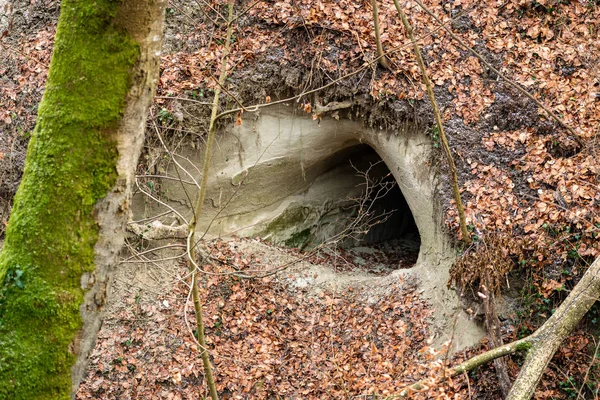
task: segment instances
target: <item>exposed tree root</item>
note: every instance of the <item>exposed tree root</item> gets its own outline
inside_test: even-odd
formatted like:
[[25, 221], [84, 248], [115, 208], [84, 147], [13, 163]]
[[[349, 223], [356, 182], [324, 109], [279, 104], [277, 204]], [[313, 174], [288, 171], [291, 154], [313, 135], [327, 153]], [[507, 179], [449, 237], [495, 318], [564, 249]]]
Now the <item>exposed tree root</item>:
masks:
[[385, 55], [381, 41], [381, 38], [379, 22], [379, 14], [378, 9], [377, 0], [372, 0], [372, 8], [374, 27], [375, 37], [376, 39], [377, 53], [379, 60], [379, 64], [384, 68], [389, 70], [390, 68], [389, 63]]
[[156, 220], [147, 224], [139, 224], [131, 222], [127, 224], [127, 230], [144, 239], [151, 240], [174, 239], [186, 239], [188, 232], [188, 227], [185, 225], [164, 225], [160, 220]]
[[355, 105], [357, 101], [351, 100], [336, 102], [331, 102], [325, 105], [321, 105], [318, 101], [315, 101], [315, 105], [314, 110], [315, 114], [318, 115], [328, 112], [343, 109], [349, 108]]

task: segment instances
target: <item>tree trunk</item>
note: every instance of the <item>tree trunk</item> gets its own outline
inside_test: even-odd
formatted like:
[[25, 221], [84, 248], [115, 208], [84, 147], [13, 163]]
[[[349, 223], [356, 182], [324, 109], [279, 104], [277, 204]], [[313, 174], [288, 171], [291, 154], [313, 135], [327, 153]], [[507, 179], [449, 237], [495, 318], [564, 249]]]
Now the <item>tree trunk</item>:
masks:
[[532, 335], [535, 339], [518, 376], [506, 400], [525, 400], [531, 398], [549, 362], [562, 343], [600, 297], [600, 257], [595, 260], [569, 295], [546, 322]]
[[[600, 256], [592, 264], [575, 287], [547, 321], [533, 333], [527, 337], [491, 350], [473, 357], [457, 366], [451, 368], [444, 376], [444, 380], [472, 370], [486, 363], [501, 357], [520, 351], [527, 351], [527, 356], [525, 362], [506, 399], [511, 400], [528, 400], [532, 397], [539, 382], [548, 364], [556, 351], [574, 328], [600, 297]], [[411, 385], [401, 390], [400, 393], [388, 398], [406, 398], [416, 391], [422, 390], [426, 385], [430, 386], [439, 382], [434, 379], [426, 378]]]
[[146, 118], [157, 82], [165, 0], [63, 0], [46, 90], [38, 110], [38, 121], [29, 145], [24, 175], [15, 199], [0, 260], [0, 399], [65, 399], [73, 397], [85, 370], [86, 360], [100, 325], [108, 281], [122, 243], [135, 169], [142, 145]]

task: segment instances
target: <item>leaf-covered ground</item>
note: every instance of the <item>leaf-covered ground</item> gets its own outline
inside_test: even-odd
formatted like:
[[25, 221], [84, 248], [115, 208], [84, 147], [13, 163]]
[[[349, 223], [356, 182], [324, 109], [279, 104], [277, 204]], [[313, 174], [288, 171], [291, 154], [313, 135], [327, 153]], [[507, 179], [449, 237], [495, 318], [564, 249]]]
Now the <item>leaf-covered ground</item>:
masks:
[[[590, 260], [599, 255], [600, 206], [598, 137], [600, 118], [599, 32], [600, 8], [597, 1], [511, 0], [500, 2], [428, 0], [424, 2], [459, 37], [574, 128], [575, 134], [552, 122], [537, 105], [510, 87], [476, 58], [460, 47], [414, 1], [403, 3], [422, 46], [427, 67], [443, 110], [446, 128], [457, 165], [468, 221], [476, 242], [455, 270], [457, 281], [476, 283], [481, 269], [494, 264], [506, 290], [523, 302], [513, 326], [507, 324], [506, 341], [536, 328], [578, 280]], [[312, 381], [314, 398], [346, 398], [346, 393], [367, 394], [371, 390], [392, 391], [426, 371], [437, 371], [415, 351], [423, 347], [426, 311], [406, 282], [395, 292], [366, 305], [357, 293], [325, 293], [320, 297], [289, 287], [285, 281], [233, 281], [222, 277], [207, 279], [206, 306], [210, 325], [208, 329], [220, 386], [232, 381], [231, 396], [268, 397], [269, 390], [307, 390]], [[246, 105], [272, 101], [329, 83], [364, 66], [376, 56], [370, 4], [353, 0], [258, 1], [237, 5], [227, 105], [234, 108], [233, 95]], [[203, 386], [198, 357], [184, 322], [183, 305], [189, 293], [185, 285], [173, 277], [156, 298], [147, 301], [136, 285], [122, 292], [124, 305], [114, 308], [101, 334], [81, 398], [197, 398]], [[59, 7], [58, 1], [14, 1], [13, 8], [0, 11], [0, 238], [8, 218], [10, 202], [20, 178], [27, 139], [32, 130], [50, 58], [54, 28]], [[424, 90], [411, 48], [391, 2], [379, 2], [383, 48], [390, 53], [391, 71], [372, 66], [319, 93], [321, 103], [350, 99], [358, 101], [351, 113], [372, 126], [420, 117], [431, 123], [431, 114], [423, 97]], [[204, 102], [211, 99], [225, 35], [223, 1], [194, 3], [172, 0], [167, 11], [168, 26], [158, 94]], [[536, 398], [598, 398], [598, 361], [589, 360], [595, 346], [594, 337], [580, 331], [570, 338], [553, 361]], [[497, 398], [492, 367], [475, 373], [469, 384], [458, 380], [446, 393], [457, 398]], [[157, 99], [157, 106], [168, 115], [183, 112], [184, 122], [194, 120], [197, 110], [184, 101]], [[457, 218], [447, 190], [442, 190], [449, 231], [458, 236]], [[411, 327], [416, 338], [395, 338], [394, 330], [405, 329], [400, 321]], [[315, 97], [299, 97], [301, 110], [314, 110]], [[597, 326], [599, 311], [595, 308], [581, 328]], [[245, 339], [230, 329], [238, 325], [255, 333]], [[280, 356], [267, 363], [261, 357], [263, 347]], [[276, 330], [285, 331], [295, 342], [279, 341]], [[406, 349], [402, 365], [388, 365], [400, 359], [394, 349]], [[366, 336], [345, 333], [339, 320]], [[405, 295], [415, 298], [414, 312], [403, 300]], [[177, 266], [172, 274], [185, 276], [185, 266]], [[518, 368], [518, 357], [510, 367], [513, 376]], [[493, 245], [500, 245], [501, 252], [488, 252]], [[244, 355], [237, 364], [231, 355]], [[329, 394], [317, 394], [325, 386]]]
[[[214, 364], [217, 386], [223, 398], [240, 399], [339, 399], [371, 394], [385, 395], [396, 392], [408, 382], [421, 377], [426, 370], [429, 310], [414, 285], [400, 278], [392, 285], [383, 287], [375, 274], [369, 285], [347, 286], [342, 291], [332, 287], [299, 287], [297, 279], [314, 272], [306, 262], [291, 268], [276, 277], [253, 280], [242, 280], [226, 275], [208, 275], [201, 284], [209, 349]], [[191, 399], [206, 396], [201, 360], [190, 330], [195, 328], [193, 306], [189, 299], [189, 288], [185, 281], [175, 279], [171, 285], [162, 283], [151, 291], [145, 290], [140, 275], [132, 279], [129, 291], [120, 292], [123, 297], [113, 303], [98, 338], [98, 344], [92, 354], [87, 375], [79, 391], [78, 398], [129, 399]], [[284, 249], [278, 249], [253, 241], [253, 253], [245, 253], [238, 250], [239, 240], [214, 243], [212, 255], [240, 271], [270, 269], [274, 253], [279, 263], [294, 261], [298, 255]], [[180, 265], [169, 272], [174, 278], [187, 276], [187, 266]], [[206, 265], [205, 269], [211, 273], [224, 270]], [[144, 268], [146, 274], [157, 267], [129, 267]]]
[[[323, 271], [307, 261], [298, 261], [298, 252], [264, 244], [257, 240], [233, 240], [212, 242], [211, 253], [218, 266], [204, 265], [207, 274], [200, 284], [205, 313], [206, 333], [218, 389], [223, 399], [379, 399], [398, 392], [406, 385], [426, 377], [436, 383], [443, 375], [443, 365], [452, 365], [485, 349], [486, 343], [446, 359], [442, 347], [432, 348], [429, 343], [433, 335], [428, 325], [430, 310], [415, 285], [398, 274], [388, 277], [362, 273], [362, 280], [353, 279], [360, 270], [346, 274], [335, 269], [330, 260], [319, 266], [331, 271], [332, 281], [315, 286], [306, 283]], [[188, 269], [178, 261], [145, 264], [123, 263], [114, 284], [117, 296], [113, 296], [84, 380], [77, 395], [78, 399], [197, 399], [208, 395], [198, 348], [193, 337], [195, 322], [188, 283]], [[582, 390], [581, 382], [595, 377], [587, 350], [594, 339], [578, 330], [561, 349], [540, 385], [537, 399], [568, 399], [570, 394]], [[489, 365], [448, 382], [432, 384], [430, 388], [409, 397], [416, 399], [500, 399], [493, 367]], [[292, 265], [274, 277], [253, 280], [239, 279], [223, 273], [271, 270], [284, 265]], [[526, 322], [517, 327], [506, 325], [507, 339], [514, 339], [534, 328]], [[509, 361], [511, 375], [515, 377], [521, 360], [517, 357]], [[589, 398], [591, 392], [586, 389], [583, 393]]]

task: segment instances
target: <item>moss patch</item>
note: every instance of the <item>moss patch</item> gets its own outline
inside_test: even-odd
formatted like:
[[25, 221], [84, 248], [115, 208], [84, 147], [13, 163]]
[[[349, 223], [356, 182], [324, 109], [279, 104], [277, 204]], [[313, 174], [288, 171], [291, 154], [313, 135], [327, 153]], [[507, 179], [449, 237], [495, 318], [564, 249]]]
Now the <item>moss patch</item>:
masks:
[[303, 250], [306, 245], [310, 242], [313, 236], [311, 231], [312, 230], [308, 228], [301, 231], [295, 233], [288, 239], [284, 242], [287, 247], [294, 247]]
[[309, 207], [303, 206], [291, 206], [280, 215], [269, 223], [261, 236], [270, 236], [274, 242], [281, 242], [285, 245], [291, 247], [303, 248], [314, 239], [312, 229], [315, 223], [315, 217], [314, 210]]
[[266, 232], [269, 233], [278, 233], [301, 224], [306, 220], [310, 210], [306, 207], [298, 206], [294, 206], [286, 209], [283, 213], [273, 220], [267, 225]]
[[[23, 180], [16, 196], [0, 261], [0, 321], [0, 399], [69, 399], [71, 391], [71, 367], [76, 359], [70, 347], [82, 324], [79, 309], [84, 294], [80, 286], [81, 273], [94, 270], [94, 247], [99, 233], [93, 215], [94, 204], [108, 192], [115, 182], [117, 151], [111, 135], [120, 120], [131, 81], [130, 73], [139, 55], [139, 46], [114, 24], [120, 2], [107, 0], [64, 0], [61, 5], [61, 12], [46, 90], [38, 111], [38, 121], [29, 147]], [[18, 285], [14, 278], [14, 271], [20, 271]]]

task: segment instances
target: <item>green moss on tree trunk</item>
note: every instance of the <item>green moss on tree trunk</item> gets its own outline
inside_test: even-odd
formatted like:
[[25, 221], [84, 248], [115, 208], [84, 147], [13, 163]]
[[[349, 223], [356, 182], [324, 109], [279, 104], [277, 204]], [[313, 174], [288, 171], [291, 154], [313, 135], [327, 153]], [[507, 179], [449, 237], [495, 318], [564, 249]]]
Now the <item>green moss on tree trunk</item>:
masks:
[[39, 107], [37, 124], [29, 146], [24, 176], [15, 200], [0, 261], [0, 399], [69, 399], [72, 387], [70, 370], [75, 360], [73, 342], [82, 325], [79, 309], [84, 293], [80, 286], [81, 274], [94, 269], [94, 247], [99, 232], [93, 215], [96, 202], [105, 196], [116, 180], [117, 146], [111, 137], [121, 118], [130, 84], [132, 68], [139, 56], [139, 46], [114, 23], [120, 2], [107, 0], [63, 0], [55, 42], [55, 46], [44, 97]]

